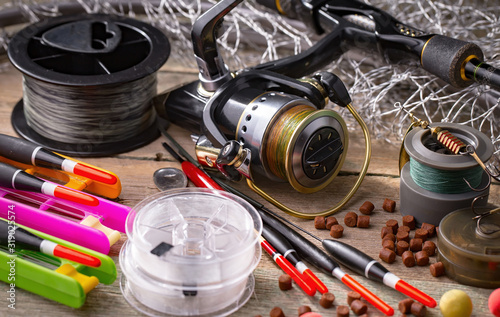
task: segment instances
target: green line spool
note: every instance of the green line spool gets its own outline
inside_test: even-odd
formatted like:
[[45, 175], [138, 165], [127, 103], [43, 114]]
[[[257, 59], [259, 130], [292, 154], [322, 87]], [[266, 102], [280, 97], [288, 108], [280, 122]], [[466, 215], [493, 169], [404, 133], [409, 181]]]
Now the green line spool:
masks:
[[[437, 226], [443, 217], [455, 210], [469, 207], [476, 196], [489, 194], [488, 176], [470, 155], [453, 154], [435, 140], [429, 129], [416, 128], [409, 132], [404, 141], [404, 147], [410, 158], [410, 162], [405, 165], [401, 171], [400, 186], [400, 208], [402, 215], [411, 215], [415, 217], [417, 224], [430, 223]], [[440, 127], [449, 131], [466, 144], [472, 144], [476, 149], [477, 154], [483, 162], [488, 161], [493, 153], [493, 146], [487, 136], [474, 128], [454, 123], [438, 123]], [[467, 179], [473, 188], [479, 188], [484, 190], [477, 192], [470, 188], [463, 179]], [[487, 198], [477, 202], [478, 206], [487, 204]]]

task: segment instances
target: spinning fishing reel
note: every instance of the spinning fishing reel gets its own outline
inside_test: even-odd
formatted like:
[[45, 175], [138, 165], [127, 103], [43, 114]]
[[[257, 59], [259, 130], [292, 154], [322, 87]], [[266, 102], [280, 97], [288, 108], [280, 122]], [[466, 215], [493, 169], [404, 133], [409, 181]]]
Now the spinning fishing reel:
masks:
[[[305, 218], [331, 214], [339, 210], [355, 193], [366, 173], [371, 152], [369, 135], [366, 125], [351, 105], [351, 100], [346, 88], [339, 78], [332, 73], [322, 72], [307, 78], [297, 79], [263, 69], [246, 69], [236, 73], [230, 72], [219, 55], [216, 46], [216, 31], [223, 17], [242, 0], [224, 0], [217, 3], [194, 23], [192, 33], [195, 55], [199, 68], [199, 80], [158, 96], [155, 101], [157, 111], [161, 117], [200, 135], [197, 139], [196, 152], [200, 164], [218, 169], [227, 179], [236, 180], [245, 177], [249, 186], [263, 197], [290, 214]], [[255, 185], [256, 178], [289, 183], [297, 191], [307, 193], [319, 191], [332, 182], [344, 162], [348, 146], [348, 135], [345, 122], [339, 114], [324, 108], [329, 100], [350, 111], [362, 128], [364, 134], [366, 147], [365, 161], [357, 181], [345, 198], [333, 208], [317, 213], [301, 213], [286, 207]]]

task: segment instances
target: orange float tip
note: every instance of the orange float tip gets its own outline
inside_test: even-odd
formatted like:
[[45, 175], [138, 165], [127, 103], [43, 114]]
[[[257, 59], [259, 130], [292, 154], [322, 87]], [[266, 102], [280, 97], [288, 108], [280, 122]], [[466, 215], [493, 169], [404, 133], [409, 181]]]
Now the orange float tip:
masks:
[[437, 306], [437, 302], [431, 297], [413, 286], [404, 281], [400, 279], [395, 285], [395, 289], [400, 292], [418, 301], [428, 307], [433, 308]]
[[394, 309], [378, 297], [355, 280], [350, 276], [345, 273], [341, 280], [341, 281], [353, 290], [357, 292], [364, 298], [381, 312], [388, 316], [394, 316]]
[[57, 245], [53, 251], [53, 255], [57, 257], [63, 258], [77, 263], [92, 267], [100, 267], [102, 262], [98, 258], [69, 248], [61, 245]]
[[303, 275], [308, 277], [314, 284], [314, 287], [322, 294], [324, 294], [328, 292], [328, 288], [324, 284], [310, 269], [306, 269], [305, 271], [304, 269]]
[[316, 292], [316, 288], [308, 283], [304, 277], [287, 259], [280, 254], [279, 253], [279, 257], [275, 257], [275, 262], [282, 268], [284, 272], [288, 274], [306, 294], [310, 296], [314, 296]]
[[99, 205], [99, 200], [96, 198], [87, 194], [74, 190], [69, 189], [61, 186], [57, 186], [54, 191], [54, 195], [55, 197], [65, 199], [74, 202], [79, 203], [90, 206], [95, 206]]
[[118, 181], [116, 176], [104, 171], [85, 165], [81, 163], [77, 163], [72, 171], [76, 174], [105, 184], [113, 185]]

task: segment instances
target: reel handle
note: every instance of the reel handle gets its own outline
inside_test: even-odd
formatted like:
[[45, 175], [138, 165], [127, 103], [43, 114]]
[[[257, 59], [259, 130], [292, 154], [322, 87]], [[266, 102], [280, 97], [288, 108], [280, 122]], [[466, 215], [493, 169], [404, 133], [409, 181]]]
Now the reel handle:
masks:
[[228, 179], [234, 181], [238, 181], [241, 179], [241, 175], [251, 179], [250, 169], [251, 153], [248, 149], [244, 149], [242, 145], [235, 140], [231, 140], [226, 143], [223, 147], [219, 153], [218, 157], [215, 164], [218, 170]]

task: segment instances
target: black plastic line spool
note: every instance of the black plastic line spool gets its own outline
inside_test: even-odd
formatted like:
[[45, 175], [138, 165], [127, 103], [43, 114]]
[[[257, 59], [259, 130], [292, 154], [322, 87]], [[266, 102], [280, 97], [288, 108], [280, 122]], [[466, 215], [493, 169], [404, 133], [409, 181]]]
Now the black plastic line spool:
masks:
[[[114, 101], [112, 95], [114, 88], [123, 85], [130, 85], [124, 87], [132, 87], [147, 79], [153, 83], [145, 88], [151, 90], [150, 94], [156, 94], [156, 72], [166, 61], [170, 53], [170, 46], [167, 38], [163, 33], [149, 24], [125, 17], [100, 14], [63, 16], [50, 19], [28, 26], [15, 35], [9, 44], [8, 55], [13, 65], [23, 73], [25, 89], [28, 82], [51, 85], [58, 89], [81, 90], [84, 96], [88, 96], [88, 100], [82, 100], [82, 109], [90, 102], [97, 101], [103, 104], [103, 112], [95, 113], [95, 120], [104, 120], [103, 130], [107, 125], [112, 125], [114, 120], [120, 120], [120, 113], [113, 113]], [[129, 151], [149, 143], [158, 137], [153, 107], [147, 115], [151, 117], [143, 127], [129, 131], [132, 135], [125, 138], [106, 139], [104, 132], [101, 138], [82, 134], [82, 138], [77, 142], [62, 142], [55, 137], [35, 130], [26, 114], [25, 107], [26, 100], [20, 100], [13, 110], [11, 121], [16, 132], [23, 137], [63, 154], [83, 157], [104, 156]], [[109, 96], [93, 95], [93, 91], [110, 91]], [[134, 107], [135, 98], [131, 95], [129, 107]], [[149, 107], [149, 100], [139, 100]], [[79, 100], [71, 100], [75, 104]], [[34, 102], [33, 109], [38, 106]]]

